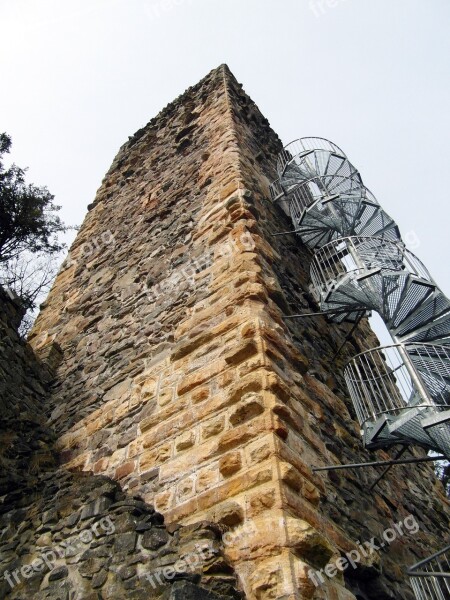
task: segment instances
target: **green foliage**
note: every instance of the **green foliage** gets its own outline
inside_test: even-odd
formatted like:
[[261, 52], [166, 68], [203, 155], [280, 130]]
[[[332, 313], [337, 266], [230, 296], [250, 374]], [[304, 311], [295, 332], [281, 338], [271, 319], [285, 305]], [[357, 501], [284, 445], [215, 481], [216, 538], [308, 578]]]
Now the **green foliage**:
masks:
[[58, 240], [58, 235], [68, 229], [63, 223], [56, 213], [61, 208], [53, 203], [54, 198], [46, 188], [25, 183], [25, 171], [14, 164], [7, 169], [4, 164], [4, 155], [10, 152], [11, 138], [5, 133], [0, 133], [0, 285], [15, 292], [21, 299], [27, 311], [19, 329], [20, 333], [25, 336], [30, 328], [36, 315], [36, 307], [45, 297], [56, 274], [61, 250], [66, 246]]
[[11, 138], [3, 132], [0, 136], [0, 263], [5, 263], [15, 259], [25, 251], [36, 253], [54, 254], [60, 251], [65, 246], [58, 241], [58, 234], [67, 230], [56, 212], [61, 208], [53, 203], [54, 196], [44, 187], [38, 187], [25, 181], [25, 171], [14, 164], [8, 168], [4, 167], [3, 156], [11, 150]]

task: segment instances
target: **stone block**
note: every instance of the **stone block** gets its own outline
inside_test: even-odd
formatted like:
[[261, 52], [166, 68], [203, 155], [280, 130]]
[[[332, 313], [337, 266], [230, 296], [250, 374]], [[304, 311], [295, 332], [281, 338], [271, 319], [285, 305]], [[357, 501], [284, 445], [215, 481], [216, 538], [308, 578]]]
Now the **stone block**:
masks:
[[233, 501], [230, 501], [219, 504], [212, 512], [213, 521], [230, 528], [235, 527], [243, 522], [244, 518], [244, 508], [237, 502]]
[[242, 457], [240, 452], [231, 452], [222, 457], [219, 462], [219, 471], [224, 477], [228, 477], [232, 475], [241, 469], [242, 465]]
[[129, 461], [119, 466], [116, 470], [114, 475], [115, 479], [120, 479], [126, 477], [135, 471], [135, 461]]
[[215, 463], [199, 470], [197, 474], [196, 481], [196, 492], [199, 493], [212, 488], [218, 481], [219, 477], [219, 473], [218, 468], [216, 463]]
[[275, 505], [276, 499], [276, 493], [274, 488], [269, 488], [260, 491], [256, 494], [254, 494], [249, 498], [248, 505], [249, 505], [248, 512], [248, 517], [254, 517], [270, 509]]
[[259, 443], [251, 445], [246, 452], [250, 463], [258, 463], [263, 461], [270, 457], [272, 453], [271, 448], [269, 442]]
[[201, 429], [201, 435], [203, 440], [207, 439], [213, 436], [215, 436], [222, 432], [225, 426], [225, 417], [221, 416], [210, 421], [203, 425]]
[[293, 466], [288, 463], [284, 462], [280, 462], [280, 476], [281, 480], [298, 493], [302, 488], [302, 484], [303, 480], [301, 474]]
[[170, 537], [166, 529], [160, 527], [158, 528], [153, 528], [145, 532], [142, 538], [141, 542], [143, 547], [150, 550], [155, 551], [168, 543]]
[[195, 478], [191, 476], [181, 480], [177, 487], [176, 498], [176, 502], [183, 502], [193, 496], [195, 491]]
[[171, 507], [173, 500], [174, 494], [174, 490], [166, 490], [166, 491], [159, 493], [154, 498], [155, 507], [160, 511], [164, 513]]
[[194, 431], [188, 431], [176, 438], [175, 443], [175, 448], [178, 453], [193, 446], [195, 442], [195, 435]]
[[177, 394], [180, 396], [203, 384], [219, 373], [224, 370], [224, 361], [218, 360], [207, 367], [199, 369], [190, 375], [184, 377], [177, 387]]
[[226, 363], [233, 366], [237, 365], [246, 360], [258, 352], [256, 344], [251, 340], [244, 340], [234, 348], [227, 352], [224, 357]]
[[193, 403], [197, 403], [201, 402], [205, 400], [209, 397], [210, 392], [208, 387], [203, 387], [193, 391], [191, 396], [192, 400]]
[[109, 459], [106, 457], [99, 459], [93, 466], [93, 471], [94, 473], [98, 473], [106, 471], [107, 468], [109, 463]]
[[141, 472], [145, 471], [149, 469], [157, 466], [164, 463], [171, 457], [172, 451], [173, 442], [168, 442], [163, 444], [152, 450], [148, 450], [142, 453], [139, 458], [139, 468]]
[[231, 425], [236, 426], [246, 422], [259, 415], [264, 411], [263, 401], [261, 396], [255, 394], [248, 398], [247, 398], [232, 410], [229, 416], [229, 421]]

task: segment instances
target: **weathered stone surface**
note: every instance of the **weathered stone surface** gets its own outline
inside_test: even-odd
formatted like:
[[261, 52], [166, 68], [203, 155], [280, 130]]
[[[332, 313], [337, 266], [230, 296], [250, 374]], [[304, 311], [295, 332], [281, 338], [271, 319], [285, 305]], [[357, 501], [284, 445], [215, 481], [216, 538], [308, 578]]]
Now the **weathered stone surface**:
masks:
[[225, 477], [231, 476], [242, 468], [242, 460], [240, 452], [235, 452], [224, 455], [219, 462], [219, 470], [221, 474]]
[[[0, 511], [0, 524], [3, 530], [0, 548], [1, 597], [20, 600], [24, 593], [33, 598], [68, 598], [76, 591], [83, 598], [97, 598], [97, 592], [106, 598], [135, 598], [131, 590], [138, 589], [141, 598], [160, 598], [162, 593], [170, 595], [172, 587], [179, 596], [185, 588], [190, 597], [216, 598], [214, 591], [221, 590], [220, 598], [236, 600], [243, 597], [237, 589], [237, 580], [230, 565], [224, 557], [219, 529], [204, 522], [192, 526], [166, 528], [153, 508], [140, 500], [127, 497], [116, 483], [106, 478], [84, 474], [72, 475], [62, 470], [49, 470], [37, 480], [34, 496], [26, 485], [16, 497], [26, 502], [27, 514], [13, 505], [3, 504]], [[12, 546], [4, 542], [16, 533], [12, 524], [20, 524], [22, 532], [20, 541]], [[43, 515], [51, 530], [41, 535]], [[214, 553], [203, 554], [198, 548], [209, 547], [214, 544]], [[188, 587], [176, 581], [181, 577], [192, 582]], [[82, 521], [72, 516], [85, 515]]]
[[[138, 497], [127, 496], [112, 479], [83, 473], [74, 475], [59, 466], [54, 434], [46, 424], [44, 409], [52, 372], [38, 361], [29, 347], [19, 338], [15, 329], [21, 308], [0, 289], [0, 405], [2, 416], [0, 427], [0, 485], [1, 489], [0, 518], [0, 597], [6, 599], [69, 600], [74, 597], [86, 600], [96, 600], [100, 598], [150, 598], [173, 597], [214, 598], [240, 599], [241, 595], [237, 590], [237, 580], [223, 553], [219, 532], [203, 523], [185, 530], [182, 526], [165, 529], [163, 516]], [[190, 562], [187, 569], [170, 570], [160, 586], [157, 576], [161, 568], [177, 565], [185, 555], [188, 545], [196, 560]], [[196, 544], [210, 544], [212, 531], [214, 536], [215, 553], [208, 557], [196, 551]], [[116, 477], [122, 479], [133, 472], [135, 464], [131, 461], [116, 467]], [[82, 444], [82, 437], [74, 434], [67, 438], [72, 448]], [[158, 469], [154, 468], [146, 474], [149, 481], [158, 476]], [[187, 581], [176, 581], [180, 576]], [[220, 588], [221, 596], [215, 593]]]
[[176, 582], [170, 591], [164, 596], [164, 600], [219, 600], [224, 597], [214, 593], [204, 588], [199, 587], [187, 582]]
[[[9, 389], [16, 413], [46, 414], [40, 424], [17, 418], [26, 450], [15, 454], [19, 436], [6, 440], [9, 459], [18, 460], [22, 481], [30, 457], [41, 448], [41, 459], [50, 461], [52, 427], [65, 469], [99, 473], [92, 481], [116, 478], [124, 491], [153, 504], [169, 524], [213, 518], [229, 529], [225, 551], [235, 567], [248, 599], [334, 598], [410, 598], [412, 594], [403, 572], [406, 565], [438, 547], [447, 527], [450, 511], [429, 467], [393, 469], [373, 493], [368, 489], [377, 471], [314, 474], [310, 467], [329, 463], [360, 462], [371, 456], [362, 450], [355, 417], [342, 377], [342, 367], [349, 354], [378, 344], [364, 321], [336, 360], [331, 359], [348, 334], [348, 325], [332, 325], [322, 318], [285, 321], [283, 314], [318, 310], [309, 291], [309, 251], [293, 236], [272, 236], [274, 232], [292, 229], [287, 217], [269, 200], [268, 183], [274, 177], [279, 138], [224, 65], [176, 100], [121, 148], [102, 184], [29, 339], [46, 367], [37, 368], [47, 377], [23, 376], [27, 409], [19, 410], [21, 391]], [[77, 581], [87, 599], [93, 594], [92, 580], [105, 597], [144, 598], [147, 592], [138, 587], [143, 575], [176, 563], [183, 529], [165, 530], [170, 539], [154, 551], [144, 547], [143, 539], [156, 546], [165, 540], [152, 540], [154, 528], [164, 525], [140, 503], [101, 507], [117, 517], [117, 535], [102, 535], [81, 558], [74, 552], [69, 569], [90, 560]], [[315, 589], [307, 570], [355, 548], [356, 541], [369, 540], [411, 513], [420, 521], [420, 531], [399, 537], [394, 545], [386, 545], [374, 560]], [[234, 576], [212, 559], [194, 584], [233, 598]], [[34, 529], [26, 527], [17, 539], [14, 523], [8, 522], [5, 549], [7, 565], [33, 542]], [[15, 494], [19, 480], [0, 476], [7, 514], [29, 507], [22, 494]], [[73, 522], [74, 532], [98, 518], [88, 496], [74, 494], [66, 504], [87, 517]], [[190, 585], [165, 578], [147, 588], [156, 596], [193, 593]], [[51, 546], [59, 522], [36, 520], [36, 540]], [[18, 354], [10, 364], [24, 364], [27, 350], [15, 343]], [[62, 495], [81, 486], [78, 473]], [[53, 474], [45, 484], [59, 493]], [[50, 390], [46, 388], [48, 377], [55, 377]], [[123, 574], [123, 586], [112, 573]], [[111, 499], [116, 493], [110, 489], [104, 496]]]

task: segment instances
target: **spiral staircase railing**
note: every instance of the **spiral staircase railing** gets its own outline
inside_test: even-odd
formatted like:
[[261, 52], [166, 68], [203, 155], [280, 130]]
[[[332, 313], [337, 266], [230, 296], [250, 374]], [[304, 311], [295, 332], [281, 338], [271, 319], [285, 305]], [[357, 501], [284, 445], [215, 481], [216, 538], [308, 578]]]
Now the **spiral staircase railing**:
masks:
[[[419, 259], [406, 249], [395, 221], [387, 214], [363, 183], [360, 174], [340, 148], [324, 138], [311, 137], [295, 140], [283, 148], [277, 159], [278, 179], [270, 185], [271, 200], [278, 203], [293, 222], [294, 230], [314, 253], [311, 265], [311, 290], [322, 310], [332, 322], [355, 321], [355, 316], [364, 311], [374, 310], [380, 314], [393, 340], [393, 345], [362, 352], [349, 361], [344, 370], [344, 375], [360, 425], [363, 444], [369, 449], [386, 448], [395, 445], [416, 445], [440, 453], [450, 460], [450, 301], [439, 288]], [[425, 569], [415, 572], [411, 569], [412, 584], [418, 600], [439, 600], [449, 598], [450, 564], [440, 559], [438, 572]], [[427, 558], [431, 565], [437, 555]]]
[[408, 574], [410, 575], [412, 586], [417, 598], [425, 600], [448, 600], [450, 597], [450, 545], [440, 551], [424, 560], [417, 563], [408, 569]]
[[277, 171], [280, 176], [283, 174], [288, 164], [301, 155], [307, 154], [313, 151], [320, 150], [332, 153], [336, 153], [340, 156], [345, 156], [342, 150], [336, 145], [325, 138], [315, 137], [306, 137], [304, 138], [296, 139], [285, 146], [278, 156], [277, 165]]

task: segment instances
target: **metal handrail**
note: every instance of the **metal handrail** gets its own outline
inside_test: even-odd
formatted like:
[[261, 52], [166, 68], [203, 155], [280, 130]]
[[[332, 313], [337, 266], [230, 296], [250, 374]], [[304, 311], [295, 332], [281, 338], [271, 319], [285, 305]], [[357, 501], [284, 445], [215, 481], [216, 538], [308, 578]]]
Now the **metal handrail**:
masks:
[[281, 176], [287, 164], [297, 156], [302, 153], [317, 150], [323, 150], [335, 153], [345, 158], [347, 158], [344, 152], [335, 144], [325, 138], [317, 137], [302, 137], [294, 140], [287, 144], [279, 154], [277, 160], [277, 171]]
[[284, 189], [283, 188], [279, 179], [275, 179], [272, 183], [269, 184], [269, 190], [272, 202], [276, 202], [279, 198], [285, 195]]
[[362, 236], [348, 236], [338, 238], [329, 242], [316, 251], [311, 262], [310, 271], [312, 282], [318, 298], [329, 290], [330, 284], [339, 285], [339, 281], [350, 274], [357, 275], [363, 275], [374, 269], [387, 269], [397, 271], [404, 271], [430, 283], [435, 284], [427, 269], [419, 259], [407, 249], [402, 241], [395, 241], [382, 238]]
[[[291, 210], [291, 218], [300, 220], [306, 211], [318, 202], [326, 202], [334, 199], [338, 200], [366, 202], [378, 206], [380, 206], [373, 194], [361, 183], [353, 178], [347, 176], [331, 175], [317, 175], [301, 182], [287, 192], [287, 198], [290, 205], [296, 205], [294, 210]], [[334, 184], [330, 190], [330, 183]]]
[[312, 150], [316, 149], [323, 150], [328, 150], [336, 152], [346, 158], [346, 155], [342, 149], [336, 144], [325, 138], [318, 136], [303, 136], [303, 137], [294, 139], [283, 147], [283, 150], [287, 150], [295, 144], [297, 144], [305, 150]]
[[[450, 545], [449, 545], [438, 551], [432, 555], [416, 563], [407, 569], [407, 574], [413, 577], [421, 576], [421, 572], [416, 571], [414, 570], [423, 566], [437, 558], [443, 554], [450, 551]], [[450, 571], [442, 573], [443, 572], [436, 572], [430, 573], [432, 572], [423, 571], [427, 575], [432, 574], [435, 576], [441, 576], [450, 577]]]
[[[433, 406], [441, 410], [448, 408], [450, 397], [450, 346], [421, 343], [398, 343], [385, 346], [381, 346], [361, 352], [348, 361], [344, 368], [344, 375], [360, 424], [375, 420], [384, 414], [396, 415], [399, 411], [411, 408], [423, 408]], [[432, 359], [434, 368], [430, 372], [428, 362]], [[431, 389], [426, 380], [433, 380], [434, 384]]]
[[[418, 562], [406, 571], [411, 578], [411, 584], [415, 593], [417, 600], [447, 600], [450, 596], [450, 556], [445, 556], [446, 552], [450, 554], [450, 545], [430, 556]], [[422, 570], [418, 570], [422, 567], [426, 567]]]
[[[360, 192], [360, 195], [375, 204], [380, 205], [371, 191], [357, 179], [344, 175], [333, 174], [321, 175], [315, 175], [298, 183], [297, 185], [289, 190], [288, 195], [290, 195], [298, 189], [306, 186], [310, 187], [311, 184], [317, 184], [317, 188], [318, 192], [314, 198], [325, 198], [325, 195], [330, 196], [336, 194], [354, 194]], [[310, 193], [314, 196], [314, 190], [310, 188]], [[332, 183], [334, 187], [330, 187]]]
[[429, 348], [435, 350], [442, 350], [450, 353], [450, 346], [439, 345], [435, 344], [427, 343], [412, 343], [397, 343], [391, 344], [384, 346], [379, 346], [365, 350], [353, 356], [344, 366], [344, 367], [351, 362], [351, 361], [371, 352], [376, 351], [382, 351], [388, 348], [393, 347], [424, 347]]

